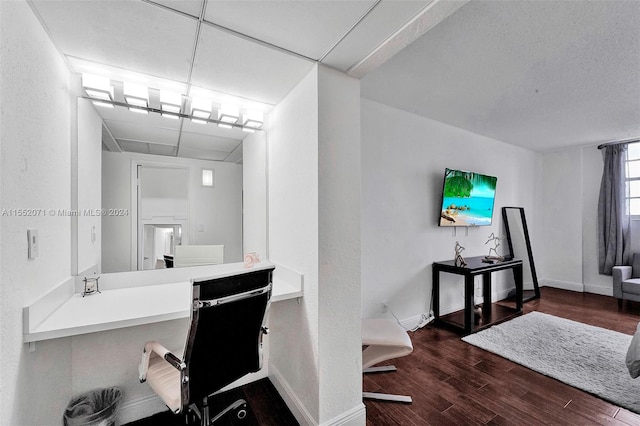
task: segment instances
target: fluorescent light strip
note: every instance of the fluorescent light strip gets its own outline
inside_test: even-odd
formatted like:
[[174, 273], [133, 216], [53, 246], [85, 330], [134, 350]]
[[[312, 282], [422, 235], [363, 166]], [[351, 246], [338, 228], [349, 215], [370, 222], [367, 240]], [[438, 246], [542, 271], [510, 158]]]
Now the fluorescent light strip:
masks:
[[259, 128], [261, 127], [263, 123], [260, 121], [249, 119], [244, 122], [244, 126], [254, 128]]
[[94, 88], [90, 88], [86, 87], [85, 92], [91, 97], [97, 99], [104, 100], [108, 101], [113, 100], [113, 88], [112, 88], [108, 91]]
[[219, 121], [226, 123], [229, 123], [234, 124], [238, 122], [239, 117], [222, 113], [219, 116]]
[[101, 100], [96, 100], [92, 101], [92, 103], [97, 106], [108, 108], [112, 108], [111, 109], [115, 108], [115, 107], [112, 103], [100, 101]]
[[199, 109], [195, 108], [192, 108], [192, 116], [193, 116], [198, 118], [209, 119], [211, 115], [211, 112], [209, 111]]
[[[134, 112], [144, 114], [148, 114], [148, 112], [154, 112], [171, 119], [186, 118], [195, 123], [203, 124], [212, 123], [216, 124], [220, 127], [230, 129], [236, 128], [249, 133], [253, 133], [257, 130], [261, 130], [262, 122], [255, 120], [249, 120], [245, 121], [245, 125], [241, 125], [235, 122], [211, 119], [211, 112], [204, 110], [193, 108], [191, 115], [180, 112], [174, 112], [167, 109], [172, 105], [168, 104], [162, 109], [153, 108], [146, 105], [146, 100], [133, 96], [126, 96], [127, 103], [111, 100], [101, 100], [86, 96], [84, 98], [92, 101], [95, 105], [103, 107], [112, 108], [116, 106], [124, 107]], [[223, 118], [229, 119], [227, 116]]]

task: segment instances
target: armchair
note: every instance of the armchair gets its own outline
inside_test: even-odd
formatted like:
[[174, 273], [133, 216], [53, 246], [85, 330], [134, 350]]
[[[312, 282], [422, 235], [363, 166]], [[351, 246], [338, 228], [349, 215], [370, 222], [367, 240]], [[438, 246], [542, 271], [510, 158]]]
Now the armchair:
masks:
[[233, 411], [240, 420], [248, 414], [246, 400], [239, 399], [212, 418], [209, 412], [209, 397], [224, 387], [247, 374], [262, 369], [262, 338], [268, 331], [265, 324], [270, 302], [273, 265], [262, 269], [256, 268], [236, 275], [207, 279], [192, 280], [193, 299], [190, 328], [183, 354], [172, 352], [156, 341], [150, 341], [145, 344], [139, 369], [140, 382], [147, 382], [174, 414], [195, 415], [203, 425], [209, 425]]
[[614, 266], [612, 270], [613, 282], [613, 296], [618, 299], [618, 306], [621, 310], [623, 300], [640, 301], [640, 253], [633, 253], [632, 266]]

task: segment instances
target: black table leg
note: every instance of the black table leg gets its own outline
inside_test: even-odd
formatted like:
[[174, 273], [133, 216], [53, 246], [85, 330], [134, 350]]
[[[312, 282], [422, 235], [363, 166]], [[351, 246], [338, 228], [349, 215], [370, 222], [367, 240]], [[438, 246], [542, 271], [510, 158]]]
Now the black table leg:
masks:
[[523, 308], [523, 264], [518, 265], [514, 266], [513, 270], [514, 274], [514, 278], [516, 289], [516, 309], [521, 312]]
[[440, 316], [439, 307], [439, 298], [440, 300], [439, 293], [439, 270], [434, 266], [432, 269], [432, 280], [433, 308], [434, 320], [438, 320]]
[[492, 298], [491, 290], [492, 288], [492, 277], [491, 272], [482, 274], [483, 284], [483, 316], [489, 317], [491, 312]]
[[474, 323], [474, 276], [469, 274], [465, 275], [465, 305], [464, 316], [465, 318], [464, 323], [465, 333], [470, 333], [473, 331]]

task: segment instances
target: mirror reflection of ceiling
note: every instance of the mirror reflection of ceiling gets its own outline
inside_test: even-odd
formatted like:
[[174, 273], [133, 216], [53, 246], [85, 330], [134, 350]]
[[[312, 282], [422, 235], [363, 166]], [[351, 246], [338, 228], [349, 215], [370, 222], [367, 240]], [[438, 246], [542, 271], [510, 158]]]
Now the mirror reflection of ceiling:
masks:
[[[149, 86], [149, 106], [156, 109], [160, 90], [171, 90], [188, 97], [203, 92], [215, 102], [236, 102], [241, 107], [249, 105], [266, 112], [283, 99], [310, 70], [315, 63], [321, 63], [359, 77], [384, 61], [465, 3], [434, 0], [277, 1], [145, 0], [31, 0], [30, 4], [73, 72], [99, 75], [117, 82], [128, 81]], [[196, 124], [185, 118], [171, 120], [158, 114], [136, 114], [121, 106], [111, 109], [95, 107], [104, 120], [103, 135], [104, 149], [209, 160], [242, 162], [242, 139], [248, 134], [239, 129], [225, 129], [212, 124]]]

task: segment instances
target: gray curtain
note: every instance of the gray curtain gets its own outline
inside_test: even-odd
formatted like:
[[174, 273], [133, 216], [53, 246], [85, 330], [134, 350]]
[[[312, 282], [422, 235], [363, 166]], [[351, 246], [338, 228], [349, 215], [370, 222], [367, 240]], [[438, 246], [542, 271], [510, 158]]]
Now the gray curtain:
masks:
[[599, 274], [612, 275], [612, 267], [618, 265], [628, 265], [630, 260], [630, 217], [627, 213], [626, 200], [626, 172], [627, 144], [621, 144], [604, 146], [604, 167], [598, 204], [598, 238], [599, 260]]

